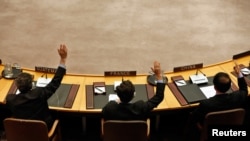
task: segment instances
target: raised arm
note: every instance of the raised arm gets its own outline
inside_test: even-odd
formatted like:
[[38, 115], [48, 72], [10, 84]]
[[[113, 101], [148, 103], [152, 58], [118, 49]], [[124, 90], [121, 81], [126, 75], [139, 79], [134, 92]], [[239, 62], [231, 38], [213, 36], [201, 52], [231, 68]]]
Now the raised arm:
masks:
[[49, 84], [45, 87], [44, 86], [43, 91], [42, 93], [47, 100], [51, 95], [55, 93], [55, 92], [61, 84], [61, 82], [63, 78], [63, 77], [66, 73], [66, 65], [67, 53], [68, 53], [66, 45], [62, 44], [61, 44], [59, 48], [57, 49], [58, 51], [59, 57], [60, 55], [59, 67], [58, 67], [56, 72], [53, 78]]
[[67, 51], [68, 53], [66, 45], [63, 44], [62, 43], [58, 49], [58, 53], [60, 57], [60, 64], [65, 66], [67, 57]]
[[241, 70], [237, 62], [235, 61], [233, 62], [235, 63], [234, 70], [238, 78], [238, 82], [239, 90], [241, 91], [245, 91], [247, 96], [248, 93], [248, 90], [246, 81], [242, 73], [241, 74]]
[[158, 61], [154, 61], [154, 67], [151, 67], [151, 70], [155, 73], [157, 82], [156, 89], [156, 94], [150, 99], [146, 102], [148, 110], [151, 110], [160, 104], [160, 103], [163, 99], [164, 97], [165, 83], [163, 83], [163, 77], [160, 63]]

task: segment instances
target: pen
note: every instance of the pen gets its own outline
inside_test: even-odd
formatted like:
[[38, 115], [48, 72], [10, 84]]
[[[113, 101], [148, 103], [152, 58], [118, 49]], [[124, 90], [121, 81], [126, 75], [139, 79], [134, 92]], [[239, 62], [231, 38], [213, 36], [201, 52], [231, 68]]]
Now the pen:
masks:
[[186, 84], [184, 82], [180, 81], [176, 81], [176, 83], [182, 84]]
[[94, 88], [96, 89], [102, 93], [104, 92], [104, 91], [97, 87]]

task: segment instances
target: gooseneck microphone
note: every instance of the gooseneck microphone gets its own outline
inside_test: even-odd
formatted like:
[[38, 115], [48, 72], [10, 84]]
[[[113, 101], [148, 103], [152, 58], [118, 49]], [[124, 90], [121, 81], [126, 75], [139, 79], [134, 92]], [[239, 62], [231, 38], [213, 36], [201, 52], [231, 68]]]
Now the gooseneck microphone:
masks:
[[47, 78], [48, 69], [47, 68], [45, 73], [41, 75], [41, 77], [45, 77], [43, 76], [45, 75], [46, 80]]
[[198, 71], [199, 72], [205, 76], [207, 75], [205, 74], [199, 69], [197, 69], [196, 74], [197, 75], [198, 75]]
[[[196, 72], [196, 74], [192, 75], [189, 76], [190, 79], [193, 84], [199, 84], [208, 83], [208, 80], [205, 74], [199, 69], [197, 69]], [[200, 73], [201, 74], [198, 73], [199, 71]]]

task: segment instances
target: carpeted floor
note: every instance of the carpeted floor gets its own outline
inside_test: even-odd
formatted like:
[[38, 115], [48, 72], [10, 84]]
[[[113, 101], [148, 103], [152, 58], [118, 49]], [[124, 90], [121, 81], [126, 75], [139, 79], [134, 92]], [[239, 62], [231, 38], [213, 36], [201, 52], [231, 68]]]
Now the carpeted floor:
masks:
[[69, 56], [67, 64], [68, 69], [68, 73], [89, 74], [103, 74], [104, 71], [121, 70], [136, 70], [138, 74], [147, 73], [150, 69], [154, 60], [160, 60], [164, 71], [172, 71], [173, 67], [187, 65], [201, 62], [208, 65], [231, 59], [233, 55], [249, 50], [250, 41], [250, 1], [244, 0], [212, 0], [208, 1], [192, 0], [147, 0], [143, 1], [135, 0], [97, 0], [93, 1], [89, 0], [44, 0], [40, 1], [32, 0], [0, 0], [0, 57], [4, 63], [8, 62], [13, 63], [18, 62], [23, 68], [32, 68], [39, 66], [55, 67], [58, 62], [58, 57], [56, 53], [56, 48], [62, 43], [66, 44], [69, 49]]

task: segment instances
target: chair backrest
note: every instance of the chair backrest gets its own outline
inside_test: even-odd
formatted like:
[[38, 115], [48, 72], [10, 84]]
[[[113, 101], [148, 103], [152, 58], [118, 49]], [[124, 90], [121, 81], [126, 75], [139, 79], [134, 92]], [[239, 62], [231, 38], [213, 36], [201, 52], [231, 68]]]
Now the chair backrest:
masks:
[[102, 139], [103, 137], [103, 141], [146, 141], [148, 140], [149, 132], [148, 130], [149, 126], [148, 127], [149, 122], [147, 121], [129, 120], [130, 121], [118, 120], [108, 120], [103, 122], [103, 134]]
[[235, 125], [242, 125], [244, 121], [245, 115], [245, 110], [242, 108], [234, 108], [236, 109], [232, 109], [226, 110], [218, 111], [207, 113], [206, 117], [205, 115], [204, 125], [202, 129], [201, 136], [201, 141], [203, 141], [207, 140], [208, 136], [208, 127], [212, 125], [216, 126], [223, 125], [230, 125], [228, 126]]
[[4, 121], [4, 125], [6, 136], [7, 141], [49, 141], [48, 132], [47, 126], [45, 122], [38, 120], [30, 120], [22, 119], [10, 118], [6, 118]]

